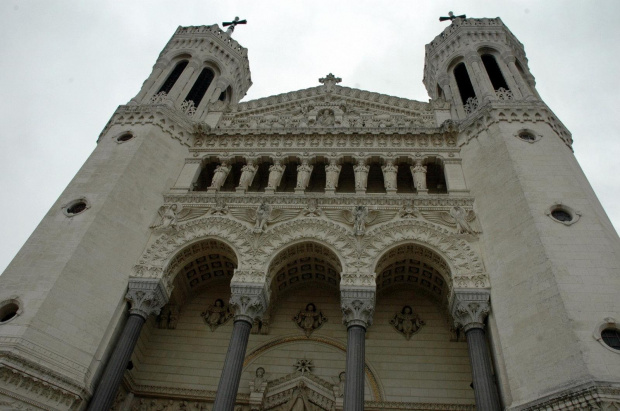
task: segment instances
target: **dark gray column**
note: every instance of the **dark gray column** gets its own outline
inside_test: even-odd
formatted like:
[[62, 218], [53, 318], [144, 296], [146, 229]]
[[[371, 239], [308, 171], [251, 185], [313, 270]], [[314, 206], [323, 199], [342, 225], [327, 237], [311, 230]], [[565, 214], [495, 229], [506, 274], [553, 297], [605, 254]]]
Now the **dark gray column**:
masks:
[[89, 405], [89, 410], [94, 411], [106, 411], [110, 409], [115, 398], [130, 358], [140, 334], [141, 329], [146, 319], [139, 315], [131, 314], [128, 319], [110, 359], [107, 364], [103, 374]]
[[375, 287], [365, 287], [361, 288], [341, 288], [341, 308], [343, 312], [343, 321], [347, 326], [348, 333], [346, 363], [346, 376], [343, 409], [345, 411], [358, 411], [364, 409], [365, 356], [365, 338], [366, 328], [372, 324], [372, 316], [375, 304]]
[[125, 299], [131, 303], [130, 315], [115, 346], [89, 404], [88, 411], [108, 411], [115, 398], [124, 374], [140, 334], [141, 328], [150, 314], [157, 314], [168, 299], [167, 292], [157, 279], [131, 279]]
[[466, 333], [469, 354], [472, 370], [473, 385], [477, 408], [481, 410], [501, 410], [497, 389], [492, 375], [490, 359], [486, 341], [485, 333], [482, 328], [470, 328]]
[[497, 389], [494, 381], [487, 343], [484, 330], [484, 321], [490, 310], [490, 298], [488, 290], [455, 290], [452, 301], [452, 312], [456, 326], [462, 327], [466, 335], [472, 371], [473, 385], [477, 410], [496, 411], [502, 410]]
[[242, 371], [243, 364], [252, 324], [244, 320], [236, 320], [234, 324], [232, 333], [223, 369], [221, 375], [213, 408], [214, 411], [234, 410], [235, 403]]
[[[230, 304], [235, 312], [233, 330], [221, 375], [214, 404], [213, 411], [233, 411], [242, 371], [243, 364], [250, 333], [254, 320], [262, 316], [268, 305], [268, 295], [264, 283], [232, 283]], [[234, 274], [241, 276], [241, 271], [237, 270]], [[248, 272], [243, 274], [248, 276]]]

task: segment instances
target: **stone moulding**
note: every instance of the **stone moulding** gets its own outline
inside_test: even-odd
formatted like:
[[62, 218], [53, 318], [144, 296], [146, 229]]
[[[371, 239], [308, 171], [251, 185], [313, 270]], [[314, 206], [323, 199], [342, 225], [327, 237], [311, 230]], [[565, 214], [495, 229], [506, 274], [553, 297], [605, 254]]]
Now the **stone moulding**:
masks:
[[530, 403], [507, 407], [508, 410], [515, 411], [536, 411], [559, 410], [606, 410], [613, 411], [620, 409], [620, 386], [600, 385], [596, 383], [589, 383], [569, 389], [559, 393], [552, 394]]

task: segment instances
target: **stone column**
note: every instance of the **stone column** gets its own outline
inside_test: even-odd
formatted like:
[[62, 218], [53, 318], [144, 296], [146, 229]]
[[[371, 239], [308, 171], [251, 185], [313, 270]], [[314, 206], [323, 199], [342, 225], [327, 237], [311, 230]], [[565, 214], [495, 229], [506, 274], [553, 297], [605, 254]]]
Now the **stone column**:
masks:
[[261, 317], [267, 308], [268, 304], [268, 297], [264, 284], [254, 284], [232, 283], [231, 288], [232, 295], [229, 303], [235, 312], [233, 330], [220, 379], [214, 404], [213, 411], [232, 411], [234, 408], [249, 336], [254, 320]]
[[169, 64], [159, 61], [155, 65], [152, 73], [144, 82], [139, 93], [130, 101], [136, 104], [140, 104], [143, 99], [148, 95], [149, 96], [145, 99], [147, 103], [154, 91], [151, 92], [151, 88], [155, 85], [155, 82], [159, 80], [163, 73], [164, 68]]
[[482, 61], [478, 53], [473, 51], [467, 54], [465, 63], [470, 74], [470, 79], [478, 98], [479, 106], [490, 99], [495, 99], [495, 93], [492, 85]]
[[364, 406], [365, 356], [365, 336], [366, 328], [371, 325], [375, 306], [375, 287], [370, 287], [341, 289], [341, 308], [343, 312], [343, 322], [347, 327], [348, 338], [347, 342], [345, 391], [343, 411], [356, 411], [363, 410]]
[[527, 100], [535, 99], [535, 97], [530, 89], [529, 85], [526, 83], [526, 79], [519, 70], [516, 66], [516, 60], [515, 56], [511, 55], [502, 55], [503, 59], [509, 70], [523, 98]]
[[490, 358], [484, 331], [484, 321], [490, 310], [490, 299], [488, 290], [455, 290], [452, 302], [451, 311], [455, 321], [455, 326], [462, 327], [466, 335], [472, 371], [473, 386], [476, 404], [476, 408], [480, 410], [497, 411], [501, 410], [498, 392], [492, 375]]
[[108, 411], [112, 405], [133, 351], [140, 334], [141, 328], [150, 314], [159, 314], [160, 309], [165, 305], [169, 297], [162, 283], [157, 279], [130, 279], [128, 290], [125, 299], [130, 302], [129, 317], [114, 348], [111, 356], [100, 379], [89, 405], [88, 410], [93, 411]]
[[196, 60], [190, 60], [188, 64], [183, 72], [176, 82], [168, 95], [171, 100], [175, 102], [175, 106], [179, 106], [192, 88], [200, 72], [195, 73], [202, 65], [202, 63]]

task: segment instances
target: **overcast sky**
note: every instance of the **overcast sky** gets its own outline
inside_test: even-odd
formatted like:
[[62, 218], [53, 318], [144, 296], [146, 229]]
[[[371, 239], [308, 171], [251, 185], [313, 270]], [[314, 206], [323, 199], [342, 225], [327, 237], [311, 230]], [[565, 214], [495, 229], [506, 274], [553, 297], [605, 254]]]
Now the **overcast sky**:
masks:
[[0, 236], [0, 273], [5, 268], [97, 144], [96, 139], [118, 105], [130, 101], [150, 73], [157, 56], [179, 25], [209, 25], [232, 19], [237, 15], [248, 20], [248, 25], [239, 27], [232, 36], [248, 49], [253, 83], [245, 100], [316, 86], [319, 78], [331, 72], [343, 79], [341, 85], [423, 101], [429, 100], [422, 81], [425, 46], [449, 23], [439, 23], [437, 18], [450, 10], [473, 17], [500, 17], [524, 45], [540, 95], [573, 134], [575, 154], [617, 229], [620, 225], [620, 170], [617, 166], [620, 154], [619, 69], [618, 58], [620, 1], [555, 1], [472, 1], [358, 1], [152, 1], [31, 1], [1, 0], [0, 5], [0, 173]]

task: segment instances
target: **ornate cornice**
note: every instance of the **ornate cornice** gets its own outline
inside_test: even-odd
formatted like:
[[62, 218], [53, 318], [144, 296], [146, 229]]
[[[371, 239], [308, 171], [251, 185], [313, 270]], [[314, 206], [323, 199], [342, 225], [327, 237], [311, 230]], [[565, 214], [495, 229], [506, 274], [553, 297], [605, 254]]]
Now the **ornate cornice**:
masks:
[[609, 410], [620, 409], [620, 385], [611, 385], [604, 383], [592, 383], [590, 382], [558, 393], [552, 394], [540, 399], [524, 404], [506, 408], [512, 411], [537, 411], [556, 410], [560, 411], [569, 410], [583, 410], [587, 409], [604, 410]]
[[169, 295], [165, 287], [159, 279], [152, 279], [132, 278], [129, 280], [128, 291], [125, 298], [131, 305], [130, 314], [140, 315], [146, 320], [150, 314], [158, 315], [161, 309], [168, 302]]
[[343, 314], [343, 322], [347, 327], [356, 326], [361, 326], [366, 328], [372, 325], [372, 318], [375, 307], [375, 287], [358, 287], [356, 288], [345, 288], [341, 289], [341, 307]]
[[484, 321], [490, 311], [490, 294], [488, 290], [454, 290], [451, 305], [451, 311], [457, 328], [462, 327], [465, 332], [474, 328], [484, 328]]

